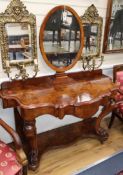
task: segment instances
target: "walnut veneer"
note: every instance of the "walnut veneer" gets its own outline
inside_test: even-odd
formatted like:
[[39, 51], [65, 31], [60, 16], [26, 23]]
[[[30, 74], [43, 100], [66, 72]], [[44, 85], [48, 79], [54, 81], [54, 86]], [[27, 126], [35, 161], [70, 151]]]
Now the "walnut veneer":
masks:
[[[99, 139], [103, 142], [108, 136], [107, 132], [100, 127], [101, 119], [105, 116], [110, 112], [111, 112], [114, 106], [113, 98], [115, 93], [117, 89], [116, 85], [112, 82], [110, 78], [102, 74], [102, 70], [98, 70], [90, 72], [82, 72], [63, 74], [60, 76], [55, 75], [36, 78], [34, 79], [29, 79], [25, 81], [19, 80], [20, 81], [6, 82], [2, 83], [1, 88], [0, 95], [3, 101], [3, 107], [5, 108], [12, 107], [16, 109], [18, 107], [20, 110], [20, 115], [22, 122], [21, 130], [23, 127], [25, 137], [28, 142], [28, 150], [29, 154], [28, 156], [30, 165], [33, 170], [38, 166], [39, 158], [38, 160], [39, 152], [40, 148], [38, 146], [39, 138], [37, 142], [37, 136], [35, 122], [36, 117], [45, 114], [50, 114], [61, 119], [67, 114], [76, 116], [84, 119], [84, 130], [88, 133], [89, 129], [93, 127], [93, 134], [97, 135]], [[47, 146], [58, 145], [58, 140], [63, 140], [63, 143], [65, 143], [64, 139], [66, 139], [66, 137], [59, 138], [54, 137], [54, 140], [48, 142], [42, 146], [44, 150]], [[93, 118], [91, 117], [98, 111], [100, 106], [102, 106], [102, 110], [98, 116]], [[63, 134], [68, 136], [68, 137], [72, 137], [74, 134], [74, 132], [68, 133]], [[15, 110], [15, 117], [17, 117], [17, 110]], [[17, 128], [20, 127], [18, 122]], [[86, 129], [87, 122], [89, 124]], [[77, 131], [76, 127], [75, 134]]]

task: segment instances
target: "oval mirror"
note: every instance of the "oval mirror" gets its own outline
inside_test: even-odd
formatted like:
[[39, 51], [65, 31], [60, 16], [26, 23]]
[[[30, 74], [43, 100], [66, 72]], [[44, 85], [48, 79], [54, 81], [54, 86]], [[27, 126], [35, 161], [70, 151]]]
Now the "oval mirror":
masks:
[[84, 36], [82, 27], [82, 23], [80, 18], [77, 14], [71, 7], [65, 6], [57, 6], [51, 10], [45, 18], [41, 26], [39, 40], [40, 38], [40, 49], [43, 57], [45, 61], [51, 68], [57, 72], [63, 72], [73, 67], [81, 55], [84, 41]]

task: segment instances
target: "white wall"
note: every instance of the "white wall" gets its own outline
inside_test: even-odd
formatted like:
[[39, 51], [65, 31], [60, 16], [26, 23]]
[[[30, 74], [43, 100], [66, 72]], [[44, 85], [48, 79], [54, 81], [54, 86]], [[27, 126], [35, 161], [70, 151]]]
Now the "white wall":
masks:
[[[68, 5], [72, 7], [80, 16], [83, 15], [85, 10], [92, 4], [94, 4], [98, 10], [99, 11], [99, 15], [103, 17], [103, 22], [104, 20], [103, 27], [104, 30], [104, 26], [106, 17], [107, 0], [59, 0], [55, 1], [51, 0], [23, 0], [23, 2], [27, 8], [30, 12], [35, 14], [36, 15], [37, 25], [37, 41], [38, 51], [39, 67], [40, 71], [38, 75], [39, 76], [51, 74], [52, 74], [56, 73], [48, 67], [43, 60], [39, 49], [39, 42], [38, 44], [39, 38], [39, 32], [42, 21], [48, 12], [50, 10], [54, 7], [58, 5]], [[77, 121], [80, 120], [72, 116], [67, 116], [62, 120], [56, 119], [55, 117], [51, 117], [50, 115], [39, 117], [37, 120], [37, 127], [38, 133], [58, 127], [62, 126], [63, 125], [67, 125], [68, 123], [72, 123]], [[123, 54], [111, 54], [107, 55], [104, 55], [105, 61], [104, 59], [104, 63], [102, 67], [104, 69], [104, 73], [110, 75], [111, 77], [112, 73], [112, 66], [115, 64], [122, 63], [122, 58]], [[1, 117], [9, 124], [14, 128], [14, 123], [13, 110], [11, 109], [2, 109], [2, 105], [0, 101], [0, 117]], [[0, 12], [4, 12], [6, 8], [10, 1], [11, 0], [0, 0]], [[7, 77], [4, 73], [2, 68], [1, 57], [0, 59], [0, 83], [9, 79]], [[79, 62], [69, 71], [78, 71], [82, 69], [81, 63]], [[2, 131], [3, 139], [4, 140], [8, 142], [11, 140], [6, 134], [0, 128], [0, 134]]]

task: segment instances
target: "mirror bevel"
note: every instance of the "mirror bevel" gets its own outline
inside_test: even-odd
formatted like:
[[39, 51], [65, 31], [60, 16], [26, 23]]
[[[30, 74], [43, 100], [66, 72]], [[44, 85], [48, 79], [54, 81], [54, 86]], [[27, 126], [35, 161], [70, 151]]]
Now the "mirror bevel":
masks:
[[[0, 40], [1, 50], [2, 64], [4, 69], [8, 68], [7, 67], [7, 65], [8, 63], [10, 67], [15, 67], [21, 65], [33, 65], [34, 63], [34, 59], [37, 59], [37, 51], [36, 26], [36, 20], [35, 15], [29, 13], [26, 9], [26, 8], [23, 3], [19, 0], [13, 0], [8, 6], [4, 13], [0, 13]], [[14, 60], [10, 61], [9, 57], [9, 53], [8, 38], [5, 26], [9, 23], [18, 23], [22, 24], [24, 23], [30, 26], [31, 34], [31, 46], [32, 52], [31, 57], [32, 57], [31, 59], [19, 60]]]
[[[65, 6], [61, 5], [62, 6], [58, 6], [54, 8], [48, 13], [43, 22], [40, 29], [39, 41], [40, 43], [40, 49], [43, 57], [48, 66], [50, 67], [57, 72], [64, 72], [68, 70], [73, 67], [80, 58], [82, 51], [84, 40], [84, 36], [83, 32], [82, 23], [80, 18], [76, 12], [70, 7], [69, 6]], [[44, 39], [44, 33], [47, 22], [50, 16], [58, 10], [64, 10], [64, 9], [68, 11], [74, 15], [79, 25], [80, 29], [80, 47], [76, 56], [74, 60], [70, 65], [63, 67], [59, 67], [55, 66], [49, 62], [49, 61], [45, 52], [43, 41]]]

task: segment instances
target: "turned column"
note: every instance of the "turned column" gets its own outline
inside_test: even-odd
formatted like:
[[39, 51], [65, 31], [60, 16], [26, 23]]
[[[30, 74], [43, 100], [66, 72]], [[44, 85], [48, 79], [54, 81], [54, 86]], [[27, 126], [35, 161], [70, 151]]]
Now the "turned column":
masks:
[[28, 148], [29, 146], [28, 151], [28, 155], [29, 165], [32, 170], [35, 170], [37, 168], [38, 164], [38, 149], [37, 142], [37, 138], [36, 125], [35, 127], [36, 122], [35, 120], [29, 121], [25, 121], [24, 119], [24, 131], [26, 138], [28, 142]]

